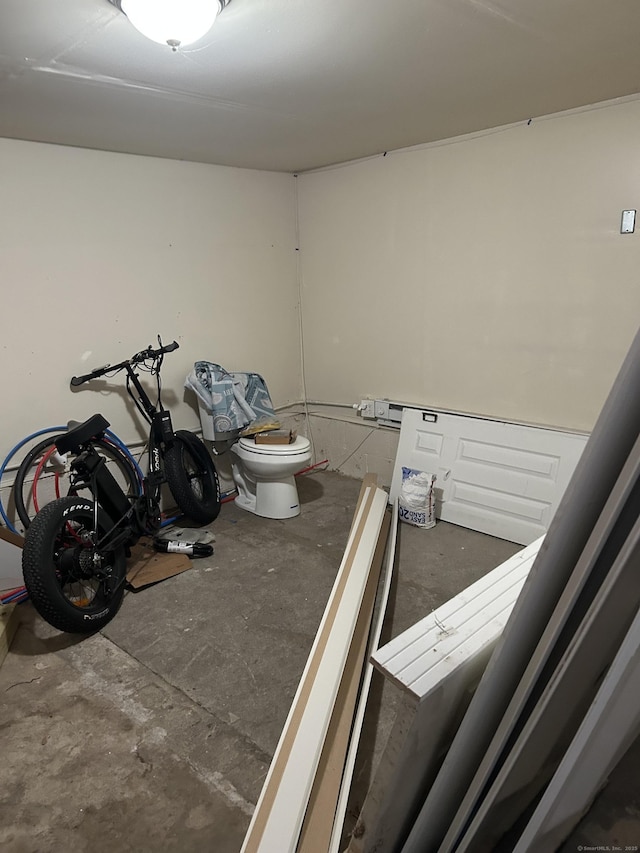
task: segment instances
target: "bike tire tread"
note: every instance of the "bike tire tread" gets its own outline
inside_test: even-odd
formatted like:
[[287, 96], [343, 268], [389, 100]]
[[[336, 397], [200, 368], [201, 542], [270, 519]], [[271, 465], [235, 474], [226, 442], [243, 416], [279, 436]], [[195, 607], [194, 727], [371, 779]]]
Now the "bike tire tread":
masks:
[[[26, 533], [22, 557], [22, 566], [25, 583], [29, 597], [38, 613], [52, 626], [63, 632], [87, 634], [97, 632], [113, 618], [120, 607], [124, 593], [123, 583], [108, 604], [97, 616], [87, 620], [80, 611], [73, 612], [73, 605], [66, 602], [55, 577], [55, 570], [48, 560], [48, 555], [52, 549], [52, 542], [63, 520], [63, 511], [69, 506], [85, 504], [87, 512], [93, 512], [93, 505], [91, 501], [66, 496], [46, 504], [33, 520]], [[126, 573], [126, 562], [124, 552], [118, 556], [123, 562], [122, 572]]]
[[[186, 430], [177, 430], [175, 434], [173, 444], [165, 451], [164, 458], [165, 475], [172, 495], [181, 511], [195, 523], [203, 525], [213, 522], [219, 514], [221, 505], [218, 475], [213, 461], [205, 445], [196, 435]], [[199, 466], [203, 492], [202, 498], [196, 495], [191, 487], [183, 462], [183, 451], [184, 447]]]

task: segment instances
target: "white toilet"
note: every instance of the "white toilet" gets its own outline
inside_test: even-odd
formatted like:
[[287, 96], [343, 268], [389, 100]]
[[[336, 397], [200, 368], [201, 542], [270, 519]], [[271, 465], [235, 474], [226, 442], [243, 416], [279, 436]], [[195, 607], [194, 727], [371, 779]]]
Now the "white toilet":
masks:
[[235, 502], [237, 506], [266, 518], [281, 519], [297, 516], [300, 512], [299, 500], [294, 475], [309, 464], [312, 454], [310, 441], [304, 437], [297, 437], [294, 442], [285, 445], [275, 444], [256, 444], [253, 438], [240, 438], [231, 448], [231, 463], [233, 478], [238, 491], [238, 495]]

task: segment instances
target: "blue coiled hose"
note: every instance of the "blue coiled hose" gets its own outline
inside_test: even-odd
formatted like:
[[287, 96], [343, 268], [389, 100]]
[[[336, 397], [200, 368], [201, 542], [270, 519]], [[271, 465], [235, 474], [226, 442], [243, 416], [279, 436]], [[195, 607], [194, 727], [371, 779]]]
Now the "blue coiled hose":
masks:
[[[0, 483], [8, 464], [14, 456], [25, 444], [42, 435], [50, 433], [63, 433], [67, 431], [68, 426], [56, 426], [42, 429], [33, 433], [22, 440], [11, 449], [0, 467]], [[108, 437], [124, 454], [128, 456], [136, 472], [139, 483], [139, 487], [141, 490], [144, 475], [138, 463], [133, 456], [126, 445], [110, 430], [106, 430], [105, 433]], [[19, 534], [8, 518], [0, 496], [0, 514], [6, 526], [14, 533]]]

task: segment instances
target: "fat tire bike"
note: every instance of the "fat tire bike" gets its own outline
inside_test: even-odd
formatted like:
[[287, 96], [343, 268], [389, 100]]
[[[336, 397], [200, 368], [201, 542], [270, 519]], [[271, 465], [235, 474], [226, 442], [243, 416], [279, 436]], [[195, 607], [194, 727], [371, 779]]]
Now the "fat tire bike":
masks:
[[[97, 378], [125, 371], [127, 391], [149, 425], [149, 469], [135, 495], [125, 488], [110, 469], [104, 450], [109, 422], [99, 413], [79, 424], [71, 424], [69, 430], [55, 439], [56, 452], [63, 457], [71, 456], [69, 494], [49, 502], [31, 519], [25, 534], [22, 565], [26, 589], [35, 608], [46, 621], [59, 630], [72, 633], [91, 633], [101, 629], [115, 616], [122, 602], [126, 581], [126, 563], [132, 546], [144, 535], [155, 535], [161, 524], [160, 506], [162, 486], [166, 483], [180, 510], [195, 523], [203, 525], [214, 521], [220, 510], [220, 489], [215, 465], [204, 443], [192, 431], [173, 430], [170, 414], [162, 405], [160, 371], [164, 354], [178, 348], [177, 341], [163, 347], [159, 337], [159, 349], [148, 348], [118, 364], [105, 366], [71, 380], [71, 386], [78, 386]], [[138, 369], [155, 374], [158, 392], [156, 404], [152, 402], [139, 379]]]

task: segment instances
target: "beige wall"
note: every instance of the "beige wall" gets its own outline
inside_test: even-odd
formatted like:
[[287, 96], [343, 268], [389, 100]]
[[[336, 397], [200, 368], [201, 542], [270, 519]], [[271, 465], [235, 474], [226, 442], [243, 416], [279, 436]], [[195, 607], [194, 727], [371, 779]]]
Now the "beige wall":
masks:
[[298, 177], [306, 385], [309, 399], [352, 403], [367, 395], [580, 430], [590, 430], [637, 328], [640, 315], [640, 228], [630, 237], [619, 234], [621, 210], [640, 207], [640, 100], [554, 117], [482, 135], [396, 153]]
[[0, 460], [15, 443], [32, 431], [102, 411], [122, 438], [134, 442], [140, 435], [125, 402], [121, 380], [109, 386], [115, 391], [70, 390], [69, 377], [109, 362], [119, 361], [156, 340], [158, 332], [166, 343], [176, 338], [181, 348], [166, 357], [162, 375], [177, 427], [199, 427], [194, 397], [183, 389], [183, 381], [197, 359], [216, 361], [233, 370], [254, 370], [264, 375], [277, 406], [301, 399], [298, 297], [296, 269], [294, 182], [293, 176], [116, 154], [0, 139], [0, 276], [3, 303], [0, 318], [2, 358], [2, 430], [0, 434]]
[[[621, 209], [640, 207], [640, 100], [629, 101], [408, 151], [298, 177], [306, 392], [309, 399], [350, 404], [368, 395], [581, 430], [590, 429], [636, 330], [640, 313], [640, 229], [631, 236], [619, 235]], [[301, 400], [294, 177], [284, 175], [36, 144], [0, 139], [1, 182], [0, 243], [3, 430], [0, 434], [0, 456], [30, 431], [102, 411], [125, 440], [135, 442], [140, 435], [117, 382], [111, 391], [69, 390], [69, 376], [123, 357], [153, 341], [157, 332], [182, 346], [165, 361], [165, 386], [177, 426], [198, 427], [194, 402], [181, 386], [195, 359], [208, 358], [235, 370], [256, 370], [265, 376], [277, 407]], [[389, 481], [398, 433], [380, 430], [348, 409], [312, 408], [314, 416], [299, 428], [313, 437], [317, 457], [355, 476], [372, 469]]]

